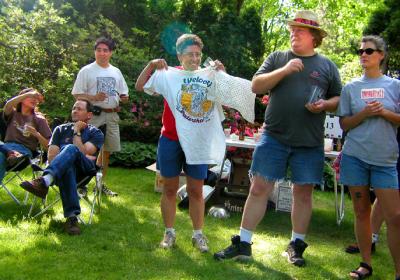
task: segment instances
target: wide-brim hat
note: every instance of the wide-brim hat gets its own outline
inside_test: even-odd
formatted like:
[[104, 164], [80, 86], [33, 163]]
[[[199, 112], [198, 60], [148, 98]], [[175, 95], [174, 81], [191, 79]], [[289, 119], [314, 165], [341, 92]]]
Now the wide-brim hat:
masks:
[[328, 34], [326, 31], [321, 28], [319, 22], [318, 17], [314, 12], [306, 10], [301, 10], [303, 11], [298, 11], [295, 15], [294, 19], [288, 19], [286, 23], [290, 26], [298, 26], [305, 27], [317, 30], [319, 31], [322, 37], [326, 37]]

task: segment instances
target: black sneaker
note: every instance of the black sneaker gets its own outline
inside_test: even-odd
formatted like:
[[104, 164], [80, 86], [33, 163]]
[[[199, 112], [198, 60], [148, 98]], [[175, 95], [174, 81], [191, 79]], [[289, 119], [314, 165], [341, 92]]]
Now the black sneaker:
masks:
[[297, 266], [301, 267], [305, 265], [305, 261], [302, 255], [305, 250], [308, 246], [309, 245], [300, 239], [296, 239], [295, 241], [291, 241], [288, 246], [285, 252], [286, 257], [287, 255], [288, 262]]
[[251, 244], [244, 242], [240, 241], [240, 236], [238, 235], [234, 235], [231, 239], [232, 244], [228, 247], [225, 249], [214, 254], [214, 258], [217, 260], [231, 259], [235, 260], [246, 261], [250, 260], [252, 257]]

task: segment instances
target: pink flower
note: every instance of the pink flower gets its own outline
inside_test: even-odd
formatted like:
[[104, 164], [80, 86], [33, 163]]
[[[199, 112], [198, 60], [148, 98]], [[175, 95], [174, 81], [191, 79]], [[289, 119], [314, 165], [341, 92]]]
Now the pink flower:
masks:
[[264, 95], [262, 98], [262, 104], [267, 105], [268, 105], [269, 101], [269, 95]]
[[131, 110], [131, 112], [134, 112], [132, 113], [137, 112], [137, 107], [136, 103], [133, 103]]
[[235, 117], [236, 120], [240, 120], [241, 118], [240, 114], [237, 112], [236, 112], [234, 117]]
[[150, 123], [147, 119], [145, 122], [144, 120], [144, 126], [147, 127], [151, 124]]

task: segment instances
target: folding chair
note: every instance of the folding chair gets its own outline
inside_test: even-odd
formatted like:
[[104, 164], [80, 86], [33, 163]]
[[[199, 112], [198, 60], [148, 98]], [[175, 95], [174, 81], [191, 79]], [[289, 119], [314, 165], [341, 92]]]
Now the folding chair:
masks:
[[[96, 171], [94, 174], [84, 175], [77, 174], [77, 189], [80, 200], [85, 202], [89, 206], [90, 210], [90, 214], [87, 223], [79, 216], [78, 218], [82, 224], [91, 224], [93, 219], [94, 214], [96, 211], [96, 207], [98, 213], [100, 212], [102, 189], [102, 167], [96, 165]], [[42, 200], [43, 205], [44, 207], [37, 213], [33, 214], [33, 212], [36, 202], [39, 198], [35, 196], [32, 203], [29, 211], [28, 216], [29, 217], [35, 218], [41, 215], [58, 203], [61, 199], [61, 197], [58, 188], [54, 185], [49, 186], [49, 191], [52, 190], [56, 195], [54, 199], [49, 203], [47, 202], [47, 198]], [[95, 179], [95, 185], [93, 189], [93, 197], [89, 198], [87, 194], [88, 192], [88, 185], [94, 177]]]
[[[39, 162], [41, 161], [42, 154], [41, 150], [33, 154], [34, 158], [30, 158], [27, 156], [22, 157], [21, 159], [11, 166], [6, 165], [6, 172], [4, 177], [0, 185], [0, 189], [4, 189], [13, 200], [19, 205], [22, 203], [17, 198], [11, 191], [7, 185], [17, 178], [21, 183], [24, 179], [22, 177], [21, 172], [28, 167], [32, 168], [31, 169], [32, 175], [32, 179], [35, 179], [38, 171], [41, 171], [37, 167]], [[26, 204], [29, 194], [30, 193], [26, 193], [23, 205]]]

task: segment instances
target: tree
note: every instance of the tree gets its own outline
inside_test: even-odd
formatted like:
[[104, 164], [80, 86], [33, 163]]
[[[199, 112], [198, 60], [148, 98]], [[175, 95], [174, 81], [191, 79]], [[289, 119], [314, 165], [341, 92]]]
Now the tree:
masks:
[[382, 36], [385, 40], [387, 44], [389, 53], [389, 59], [386, 66], [389, 74], [399, 77], [400, 75], [400, 32], [399, 28], [400, 24], [400, 2], [395, 0], [386, 0], [383, 7], [382, 7], [373, 13], [363, 33], [364, 35], [373, 34]]

